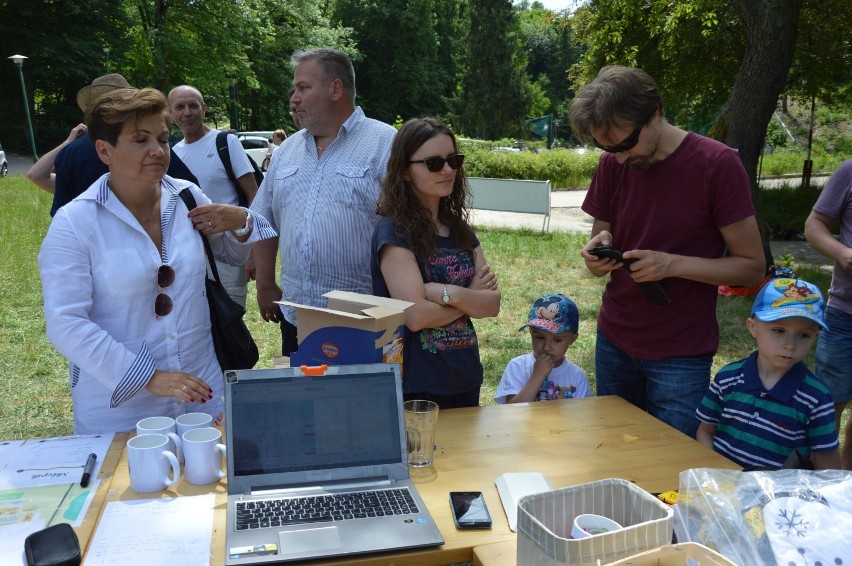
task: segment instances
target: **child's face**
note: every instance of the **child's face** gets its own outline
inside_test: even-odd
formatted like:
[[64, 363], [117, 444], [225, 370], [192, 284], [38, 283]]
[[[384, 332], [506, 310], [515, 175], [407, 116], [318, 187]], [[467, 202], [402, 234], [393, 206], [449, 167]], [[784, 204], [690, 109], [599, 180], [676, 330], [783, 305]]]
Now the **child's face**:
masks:
[[538, 358], [542, 355], [547, 355], [551, 356], [557, 367], [561, 364], [568, 348], [577, 338], [578, 334], [570, 330], [560, 334], [552, 334], [535, 327], [529, 327], [534, 357]]
[[770, 322], [763, 322], [753, 318], [747, 318], [747, 327], [757, 343], [759, 352], [758, 356], [763, 363], [776, 370], [785, 372], [798, 362], [804, 359], [819, 334], [819, 326], [811, 320], [800, 317], [791, 317]]

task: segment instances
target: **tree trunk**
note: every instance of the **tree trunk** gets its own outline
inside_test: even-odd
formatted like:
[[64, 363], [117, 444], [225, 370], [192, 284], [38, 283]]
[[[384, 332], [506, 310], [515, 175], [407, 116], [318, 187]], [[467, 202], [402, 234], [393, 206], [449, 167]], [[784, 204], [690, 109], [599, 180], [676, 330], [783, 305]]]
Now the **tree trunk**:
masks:
[[758, 206], [757, 166], [765, 141], [766, 130], [781, 93], [784, 89], [794, 53], [799, 14], [804, 0], [732, 0], [742, 18], [747, 35], [747, 43], [740, 69], [721, 117], [721, 139], [730, 146], [737, 149], [748, 176], [768, 267], [773, 261], [768, 235], [768, 231]]

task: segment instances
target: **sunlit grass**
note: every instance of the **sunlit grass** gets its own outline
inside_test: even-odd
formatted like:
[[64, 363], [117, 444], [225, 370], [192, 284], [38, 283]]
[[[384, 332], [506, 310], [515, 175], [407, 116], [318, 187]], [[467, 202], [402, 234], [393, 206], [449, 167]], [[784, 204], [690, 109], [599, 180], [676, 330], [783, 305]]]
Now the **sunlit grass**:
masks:
[[[50, 195], [34, 187], [21, 175], [12, 175], [0, 181], [0, 249], [5, 267], [0, 273], [0, 389], [0, 439], [52, 436], [70, 434], [72, 430], [72, 414], [66, 362], [46, 339], [37, 256], [40, 245], [49, 224]], [[483, 229], [477, 232], [487, 259], [499, 279], [503, 299], [500, 315], [496, 318], [475, 321], [485, 373], [481, 404], [493, 404], [494, 392], [507, 362], [513, 357], [531, 351], [528, 332], [519, 330], [534, 299], [543, 294], [560, 292], [572, 298], [580, 309], [580, 336], [568, 351], [568, 357], [585, 370], [594, 388], [594, 353], [596, 321], [605, 280], [590, 276], [578, 254], [587, 236], [583, 234], [556, 233], [542, 234], [534, 230]], [[727, 363], [747, 356], [755, 345], [744, 326], [752, 301], [734, 297], [720, 297], [718, 311], [722, 338], [719, 352], [714, 361], [714, 372]], [[274, 357], [280, 353], [280, 334], [277, 325], [263, 322], [255, 307], [254, 286], [249, 285], [247, 322], [260, 348], [260, 367], [272, 367]], [[794, 264], [800, 275], [828, 290], [830, 274]], [[812, 368], [812, 352], [806, 361]]]

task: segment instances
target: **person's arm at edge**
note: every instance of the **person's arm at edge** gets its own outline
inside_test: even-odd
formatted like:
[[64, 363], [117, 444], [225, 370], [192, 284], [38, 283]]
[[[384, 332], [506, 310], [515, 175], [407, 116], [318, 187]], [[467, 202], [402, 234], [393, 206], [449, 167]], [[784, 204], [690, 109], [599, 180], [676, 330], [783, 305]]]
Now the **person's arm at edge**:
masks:
[[816, 251], [839, 264], [847, 273], [852, 273], [852, 248], [847, 247], [832, 234], [831, 229], [835, 222], [833, 218], [819, 212], [812, 210], [805, 222], [805, 235], [808, 242]]
[[696, 433], [696, 440], [712, 450], [717, 427], [716, 425], [701, 421]]
[[47, 153], [41, 156], [30, 168], [27, 173], [28, 179], [37, 186], [41, 188], [49, 193], [53, 194], [55, 190], [55, 175], [53, 171], [56, 157], [62, 149], [77, 139], [81, 134], [85, 135], [86, 127], [82, 122], [73, 128], [66, 139], [60, 144]]
[[834, 469], [841, 470], [841, 461], [839, 449], [836, 448], [829, 451], [813, 451], [811, 457], [815, 470]]
[[237, 179], [238, 184], [245, 194], [249, 205], [252, 203], [258, 191], [258, 186], [253, 172], [249, 172]]
[[265, 322], [279, 322], [279, 305], [275, 302], [281, 300], [283, 294], [281, 289], [275, 282], [275, 267], [278, 250], [279, 238], [275, 237], [255, 243], [252, 249], [252, 255], [256, 271], [256, 291], [259, 313]]

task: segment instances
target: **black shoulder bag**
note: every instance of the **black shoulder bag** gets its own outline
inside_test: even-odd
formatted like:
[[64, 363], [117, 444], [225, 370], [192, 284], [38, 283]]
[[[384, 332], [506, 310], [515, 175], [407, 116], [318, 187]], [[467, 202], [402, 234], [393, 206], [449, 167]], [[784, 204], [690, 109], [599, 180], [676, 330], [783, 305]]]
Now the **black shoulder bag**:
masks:
[[[206, 293], [209, 305], [213, 341], [216, 354], [222, 370], [247, 369], [253, 368], [259, 358], [258, 349], [243, 319], [245, 309], [233, 300], [221, 283], [212, 250], [206, 235], [199, 233], [202, 239], [210, 269], [215, 279], [205, 278]], [[189, 210], [196, 208], [196, 202], [189, 189], [182, 189], [179, 194]]]
[[[228, 145], [228, 138], [229, 132], [224, 131], [217, 133], [216, 142], [217, 152], [229, 179], [233, 185], [238, 196], [239, 205], [245, 207], [249, 206], [248, 200], [246, 195], [237, 181], [232, 166], [230, 158], [230, 153]], [[265, 176], [252, 157], [247, 156], [252, 167], [256, 182], [259, 188]]]

